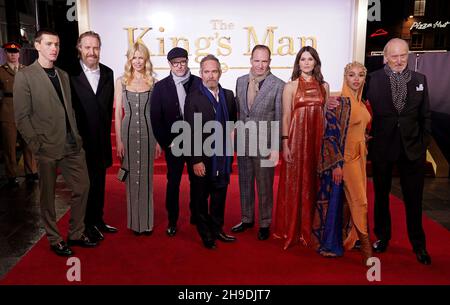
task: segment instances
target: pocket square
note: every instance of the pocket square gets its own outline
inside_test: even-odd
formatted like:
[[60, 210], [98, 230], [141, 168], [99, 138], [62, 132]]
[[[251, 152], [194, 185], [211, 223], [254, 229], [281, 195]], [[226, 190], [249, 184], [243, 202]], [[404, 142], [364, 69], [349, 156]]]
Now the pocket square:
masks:
[[416, 91], [423, 91], [424, 89], [423, 84], [418, 84], [420, 85], [416, 87]]

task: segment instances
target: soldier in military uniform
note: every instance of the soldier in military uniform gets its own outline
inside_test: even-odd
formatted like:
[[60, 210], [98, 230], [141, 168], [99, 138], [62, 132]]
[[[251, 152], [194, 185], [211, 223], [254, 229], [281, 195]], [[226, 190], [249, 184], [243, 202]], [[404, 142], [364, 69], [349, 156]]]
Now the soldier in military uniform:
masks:
[[[16, 167], [16, 153], [17, 131], [15, 123], [13, 101], [13, 89], [14, 79], [16, 72], [24, 67], [19, 61], [20, 53], [20, 45], [16, 43], [6, 43], [3, 47], [6, 54], [6, 63], [0, 66], [0, 129], [2, 141], [1, 142], [5, 164], [5, 170], [8, 181], [8, 187], [13, 187], [18, 186]], [[22, 144], [23, 150], [25, 173], [27, 182], [32, 182], [38, 180], [37, 167], [36, 162], [31, 152], [19, 136], [19, 140]]]

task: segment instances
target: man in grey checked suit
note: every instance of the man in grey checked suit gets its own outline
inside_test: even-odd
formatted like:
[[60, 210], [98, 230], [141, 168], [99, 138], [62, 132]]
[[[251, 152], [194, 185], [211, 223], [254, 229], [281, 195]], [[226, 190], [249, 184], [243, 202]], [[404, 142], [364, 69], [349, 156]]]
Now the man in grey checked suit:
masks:
[[[238, 128], [237, 139], [238, 164], [241, 208], [241, 222], [232, 228], [232, 232], [242, 232], [254, 226], [255, 210], [255, 180], [257, 184], [259, 208], [259, 223], [258, 240], [267, 240], [270, 234], [270, 226], [272, 218], [274, 167], [278, 160], [279, 152], [278, 145], [271, 146], [271, 135], [277, 138], [275, 142], [278, 144], [282, 94], [285, 83], [270, 72], [271, 51], [266, 45], [257, 45], [253, 48], [250, 60], [251, 66], [250, 73], [238, 78], [236, 86], [236, 96], [238, 107], [238, 119], [245, 124], [245, 137], [240, 136]], [[268, 160], [273, 161], [272, 165], [268, 165]], [[275, 128], [271, 128], [272, 123], [276, 123]], [[251, 129], [251, 125], [260, 127]], [[263, 124], [267, 124], [266, 128]]]

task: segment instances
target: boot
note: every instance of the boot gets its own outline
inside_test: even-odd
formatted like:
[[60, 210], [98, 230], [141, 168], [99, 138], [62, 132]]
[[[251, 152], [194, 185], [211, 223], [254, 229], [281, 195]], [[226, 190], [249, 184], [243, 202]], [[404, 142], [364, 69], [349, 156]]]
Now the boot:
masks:
[[369, 236], [366, 234], [362, 234], [359, 232], [358, 232], [360, 243], [361, 244], [360, 249], [361, 253], [363, 257], [363, 263], [366, 267], [367, 265], [367, 261], [371, 256], [372, 258], [372, 245], [371, 247]]

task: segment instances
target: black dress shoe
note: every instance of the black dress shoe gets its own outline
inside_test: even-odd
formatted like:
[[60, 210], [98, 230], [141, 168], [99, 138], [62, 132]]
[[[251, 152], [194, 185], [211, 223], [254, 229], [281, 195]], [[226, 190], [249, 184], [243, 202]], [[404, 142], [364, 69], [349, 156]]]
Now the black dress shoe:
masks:
[[430, 265], [431, 263], [431, 258], [430, 256], [425, 249], [420, 249], [416, 251], [415, 250], [417, 260], [422, 264], [426, 265]]
[[72, 240], [68, 239], [67, 244], [70, 246], [78, 246], [86, 248], [89, 248], [96, 247], [98, 244], [99, 243], [90, 239], [86, 235], [82, 234], [79, 239], [75, 240]]
[[168, 227], [166, 232], [168, 236], [172, 237], [175, 236], [175, 235], [177, 231], [177, 230], [176, 226], [170, 226]]
[[100, 232], [107, 233], [114, 233], [118, 232], [118, 229], [112, 226], [108, 225], [104, 223], [102, 224], [100, 224], [96, 225], [96, 226]]
[[10, 189], [15, 188], [20, 186], [19, 181], [17, 178], [8, 178], [8, 183], [7, 181], [6, 187]]
[[217, 234], [217, 239], [223, 242], [232, 242], [236, 241], [236, 237], [229, 235], [228, 235], [222, 231]]
[[360, 250], [361, 248], [361, 244], [360, 240], [356, 240], [355, 244], [354, 245], [353, 250]]
[[59, 256], [69, 256], [73, 255], [73, 252], [67, 245], [64, 241], [62, 241], [58, 243], [50, 246], [51, 250], [57, 254]]
[[266, 240], [268, 239], [270, 235], [270, 231], [269, 227], [265, 227], [267, 228], [261, 228], [259, 229], [258, 234], [257, 236], [259, 240]]
[[85, 231], [85, 233], [89, 238], [90, 239], [94, 241], [99, 241], [104, 240], [104, 236], [96, 226], [86, 226]]
[[379, 239], [381, 240], [377, 240], [373, 245], [373, 251], [377, 253], [381, 253], [386, 251], [388, 246], [388, 241], [383, 240]]
[[231, 231], [235, 233], [238, 233], [243, 232], [248, 229], [251, 228], [253, 228], [254, 224], [253, 222], [251, 223], [246, 223], [242, 222], [232, 227]]
[[203, 240], [203, 245], [204, 243], [205, 248], [210, 249], [216, 249], [217, 246], [216, 245], [215, 241], [212, 239], [206, 239], [208, 240]]

